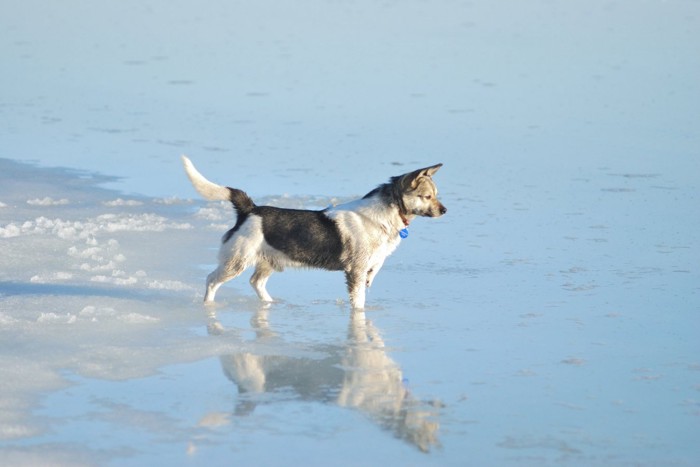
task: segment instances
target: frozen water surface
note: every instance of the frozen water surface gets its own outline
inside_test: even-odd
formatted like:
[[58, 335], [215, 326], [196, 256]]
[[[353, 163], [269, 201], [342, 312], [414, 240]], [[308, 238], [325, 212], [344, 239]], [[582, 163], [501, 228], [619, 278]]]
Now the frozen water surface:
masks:
[[[179, 2], [150, 0], [107, 2], [27, 0], [0, 5], [2, 69], [0, 111], [0, 461], [4, 465], [330, 465], [696, 465], [700, 463], [700, 265], [699, 241], [700, 3], [689, 1], [302, 2]], [[218, 239], [234, 221], [230, 206], [198, 200], [180, 168], [179, 154], [186, 152], [209, 178], [247, 190], [259, 203], [316, 208], [364, 194], [393, 175], [440, 161], [446, 165], [435, 177], [449, 214], [439, 219], [419, 219], [374, 282], [365, 313], [350, 313], [341, 274], [305, 270], [273, 275], [268, 288], [278, 302], [261, 307], [244, 277], [225, 285], [213, 310], [201, 306], [204, 277], [214, 265]]]

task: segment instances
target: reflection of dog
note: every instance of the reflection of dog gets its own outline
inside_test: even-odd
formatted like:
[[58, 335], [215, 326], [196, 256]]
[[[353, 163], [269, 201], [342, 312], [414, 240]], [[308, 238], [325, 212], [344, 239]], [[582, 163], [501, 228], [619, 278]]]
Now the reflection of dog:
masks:
[[379, 332], [365, 316], [365, 312], [355, 312], [351, 318], [349, 344], [346, 348], [343, 364], [345, 371], [342, 387], [337, 400], [339, 405], [356, 408], [367, 414], [384, 428], [393, 432], [396, 436], [409, 442], [425, 452], [435, 445], [439, 445], [437, 435], [439, 425], [437, 421], [438, 410], [436, 401], [430, 404], [415, 399], [405, 386], [401, 369], [386, 353], [384, 343]]
[[[368, 320], [362, 311], [353, 312], [350, 319], [347, 341], [342, 346], [330, 345], [302, 346], [304, 352], [298, 353], [295, 345], [286, 342], [271, 330], [268, 320], [267, 303], [250, 320], [257, 337], [252, 341], [241, 341], [237, 331], [223, 329], [213, 310], [208, 330], [211, 335], [228, 335], [240, 344], [241, 351], [221, 356], [221, 364], [225, 375], [236, 384], [239, 394], [233, 417], [247, 416], [254, 412], [258, 405], [278, 402], [281, 393], [295, 398], [320, 402], [358, 410], [374, 423], [424, 452], [429, 451], [440, 444], [438, 439], [440, 403], [436, 401], [423, 401], [418, 399], [406, 388], [401, 368], [387, 353], [380, 331]], [[231, 414], [208, 414], [200, 424], [227, 423], [231, 421]]]
[[257, 206], [245, 192], [213, 183], [199, 173], [189, 159], [183, 156], [185, 170], [196, 190], [206, 199], [231, 201], [237, 213], [236, 225], [224, 235], [217, 269], [208, 275], [205, 302], [213, 302], [218, 287], [239, 275], [247, 268], [255, 264], [255, 272], [249, 281], [262, 301], [273, 301], [264, 286], [273, 271], [281, 271], [286, 267], [311, 267], [344, 271], [352, 308], [364, 308], [366, 287], [370, 287], [374, 278], [387, 256], [393, 252], [407, 232], [408, 223], [416, 216], [437, 217], [445, 213], [446, 209], [437, 198], [437, 189], [431, 177], [443, 164], [439, 164], [392, 178], [389, 183], [381, 185], [360, 199], [344, 204], [317, 211], [286, 209], [267, 206]]

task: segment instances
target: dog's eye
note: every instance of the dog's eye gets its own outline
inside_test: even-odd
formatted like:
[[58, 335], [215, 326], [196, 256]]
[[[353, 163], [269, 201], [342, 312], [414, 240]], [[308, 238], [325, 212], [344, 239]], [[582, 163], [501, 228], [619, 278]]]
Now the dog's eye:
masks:
[[423, 196], [424, 199], [428, 200], [432, 199], [432, 195], [427, 195]]

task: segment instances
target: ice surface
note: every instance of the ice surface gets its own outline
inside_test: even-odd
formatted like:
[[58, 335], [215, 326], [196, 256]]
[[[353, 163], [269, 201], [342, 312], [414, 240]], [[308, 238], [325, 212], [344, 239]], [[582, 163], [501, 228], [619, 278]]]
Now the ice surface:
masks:
[[[700, 461], [700, 265], [699, 238], [700, 4], [688, 1], [488, 2], [209, 2], [202, 4], [150, 0], [107, 2], [26, 0], [1, 6], [0, 157], [0, 464], [7, 465], [648, 465], [697, 465]], [[364, 194], [391, 176], [440, 161], [446, 165], [435, 177], [449, 214], [439, 219], [420, 219], [377, 277], [364, 314], [350, 314], [341, 274], [312, 271], [275, 273], [268, 284], [276, 303], [261, 307], [244, 277], [223, 287], [212, 310], [201, 306], [204, 277], [215, 265], [217, 240], [234, 223], [231, 206], [197, 200], [178, 160], [186, 152], [210, 179], [247, 190], [260, 204], [320, 208]]]

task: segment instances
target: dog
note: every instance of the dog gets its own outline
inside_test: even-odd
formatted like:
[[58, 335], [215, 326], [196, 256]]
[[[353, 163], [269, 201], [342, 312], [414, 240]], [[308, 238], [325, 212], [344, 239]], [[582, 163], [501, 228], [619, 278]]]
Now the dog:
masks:
[[222, 238], [218, 266], [207, 278], [204, 302], [209, 305], [214, 302], [216, 293], [222, 284], [238, 276], [251, 265], [255, 267], [250, 283], [260, 299], [267, 302], [274, 301], [265, 288], [272, 272], [282, 272], [286, 267], [315, 268], [344, 272], [351, 306], [355, 309], [365, 308], [366, 288], [370, 287], [385, 260], [408, 234], [407, 227], [415, 217], [440, 217], [448, 211], [438, 198], [438, 190], [431, 177], [443, 166], [438, 164], [390, 178], [389, 182], [380, 185], [360, 199], [321, 210], [300, 210], [256, 205], [244, 191], [216, 184], [206, 179], [186, 156], [181, 156], [185, 171], [197, 192], [206, 199], [228, 201], [232, 203], [237, 215], [236, 223]]

